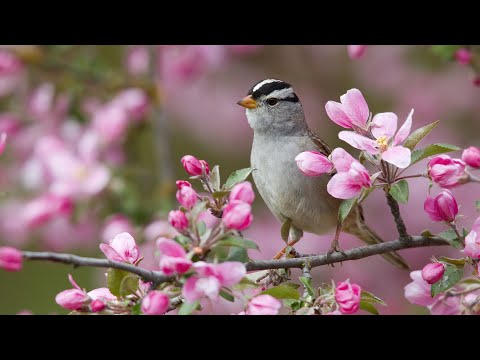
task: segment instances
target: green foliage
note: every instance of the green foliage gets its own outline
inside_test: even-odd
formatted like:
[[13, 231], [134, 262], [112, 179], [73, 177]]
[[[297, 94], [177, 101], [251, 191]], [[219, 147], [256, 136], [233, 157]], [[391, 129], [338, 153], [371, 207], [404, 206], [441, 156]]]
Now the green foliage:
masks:
[[462, 279], [463, 275], [463, 265], [446, 264], [446, 268], [443, 276], [441, 280], [431, 286], [431, 296], [434, 297], [440, 293], [445, 291], [449, 289]]
[[408, 203], [409, 193], [409, 191], [408, 182], [404, 179], [392, 185], [389, 191], [390, 194], [397, 202], [405, 204]]
[[431, 144], [424, 148], [418, 149], [413, 151], [411, 155], [411, 161], [410, 166], [428, 157], [444, 153], [460, 150], [460, 148], [456, 146], [448, 144]]
[[138, 287], [138, 276], [132, 274], [126, 271], [110, 268], [107, 272], [107, 286], [112, 294], [118, 297], [123, 297], [132, 293], [136, 291]]
[[223, 190], [231, 190], [235, 185], [244, 181], [245, 181], [254, 169], [255, 168], [248, 167], [250, 168], [246, 168], [234, 171], [229, 177], [223, 187]]
[[282, 284], [275, 287], [266, 290], [261, 293], [262, 294], [267, 294], [272, 296], [278, 299], [297, 299], [301, 298], [297, 290], [287, 284]]
[[259, 250], [258, 245], [254, 242], [250, 240], [245, 239], [241, 237], [231, 235], [224, 239], [218, 241], [215, 245], [216, 246], [228, 246], [239, 247], [247, 249], [254, 249]]
[[411, 150], [413, 150], [419, 142], [431, 132], [439, 123], [438, 119], [437, 121], [420, 128], [416, 130], [408, 136], [403, 145], [403, 146], [408, 148]]
[[344, 223], [343, 222], [348, 216], [353, 209], [354, 209], [358, 202], [358, 197], [354, 198], [345, 200], [344, 199], [340, 205], [338, 213], [338, 218], [340, 223]]

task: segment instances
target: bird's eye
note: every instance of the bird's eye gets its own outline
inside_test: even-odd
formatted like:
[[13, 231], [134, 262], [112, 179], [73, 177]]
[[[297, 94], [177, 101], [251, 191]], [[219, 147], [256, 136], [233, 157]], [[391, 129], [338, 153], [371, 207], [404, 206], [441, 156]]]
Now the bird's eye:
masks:
[[277, 104], [278, 103], [278, 99], [276, 98], [271, 98], [267, 99], [267, 101], [268, 105], [273, 106]]

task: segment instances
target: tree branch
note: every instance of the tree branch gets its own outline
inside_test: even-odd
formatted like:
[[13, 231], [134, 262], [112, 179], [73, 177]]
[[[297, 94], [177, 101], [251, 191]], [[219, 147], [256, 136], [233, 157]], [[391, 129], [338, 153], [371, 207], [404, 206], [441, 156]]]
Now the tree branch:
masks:
[[[253, 271], [286, 268], [297, 268], [304, 269], [306, 262], [310, 268], [352, 260], [357, 260], [371, 256], [404, 249], [422, 247], [448, 245], [447, 241], [438, 237], [428, 237], [416, 236], [411, 238], [411, 241], [398, 240], [372, 245], [364, 246], [348, 250], [342, 253], [338, 252], [328, 255], [318, 255], [296, 258], [264, 260], [257, 260], [246, 263], [247, 271]], [[76, 255], [47, 252], [41, 252], [23, 251], [23, 257], [28, 260], [35, 260], [57, 262], [79, 266], [85, 266], [105, 268], [113, 268], [130, 272], [139, 276], [143, 279], [157, 284], [168, 281], [173, 280], [174, 276], [167, 276], [161, 272], [149, 270], [129, 264], [102, 259], [82, 257]]]
[[389, 206], [396, 225], [400, 240], [407, 241], [411, 240], [412, 237], [408, 234], [406, 227], [400, 213], [400, 211], [398, 203], [390, 194], [387, 190], [385, 190], [386, 198], [387, 198], [387, 202]]

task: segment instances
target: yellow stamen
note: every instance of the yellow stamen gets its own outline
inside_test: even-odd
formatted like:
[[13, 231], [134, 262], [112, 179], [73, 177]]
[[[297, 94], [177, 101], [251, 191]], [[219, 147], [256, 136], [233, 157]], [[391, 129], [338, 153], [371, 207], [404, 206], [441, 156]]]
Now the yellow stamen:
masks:
[[383, 152], [387, 150], [388, 148], [388, 140], [387, 136], [381, 136], [376, 140], [380, 151]]
[[88, 176], [88, 172], [86, 167], [84, 166], [79, 166], [76, 170], [75, 168], [74, 174], [75, 178], [79, 180], [83, 180], [84, 179]]

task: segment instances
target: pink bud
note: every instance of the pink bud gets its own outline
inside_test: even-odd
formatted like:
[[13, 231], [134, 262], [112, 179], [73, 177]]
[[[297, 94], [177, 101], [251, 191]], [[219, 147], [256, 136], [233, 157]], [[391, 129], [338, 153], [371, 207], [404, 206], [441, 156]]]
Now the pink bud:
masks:
[[103, 241], [108, 242], [117, 235], [123, 232], [134, 234], [135, 230], [133, 225], [127, 217], [121, 214], [111, 215], [106, 221], [101, 235]]
[[160, 252], [160, 263], [159, 261], [160, 270], [167, 275], [171, 275], [175, 273], [182, 274], [188, 271], [192, 265], [192, 261], [186, 258], [186, 252], [184, 248], [179, 244], [173, 240], [161, 237], [157, 240], [156, 244]]
[[347, 51], [350, 58], [354, 60], [359, 59], [363, 56], [366, 50], [368, 45], [347, 45]]
[[181, 161], [184, 168], [187, 173], [193, 176], [201, 175], [202, 173], [202, 165], [200, 161], [198, 159], [191, 155], [186, 155], [182, 157]]
[[11, 247], [0, 247], [0, 268], [1, 268], [7, 271], [19, 271], [22, 269], [22, 265], [23, 257], [22, 252], [15, 248]]
[[92, 312], [98, 312], [102, 311], [105, 307], [105, 305], [102, 301], [97, 299], [98, 300], [94, 300], [90, 305], [90, 307]]
[[344, 314], [351, 314], [356, 312], [359, 308], [361, 297], [361, 287], [356, 284], [351, 284], [347, 281], [348, 282], [342, 282], [338, 284], [335, 290], [335, 297], [336, 301], [339, 306], [339, 310]]
[[161, 315], [167, 312], [169, 307], [169, 297], [164, 293], [160, 291], [152, 290], [143, 298], [141, 306], [141, 310], [144, 314], [149, 315]]
[[253, 220], [253, 216], [251, 213], [251, 206], [247, 203], [240, 201], [233, 201], [228, 204], [225, 208], [223, 212], [223, 221], [227, 228], [233, 229], [241, 231], [244, 230], [250, 226]]
[[234, 186], [229, 196], [229, 201], [232, 202], [236, 200], [245, 202], [249, 204], [252, 204], [255, 198], [255, 194], [252, 188], [251, 182], [245, 181]]
[[181, 180], [177, 180], [176, 183], [176, 185], [179, 190], [183, 187], [185, 186], [190, 187], [192, 187], [191, 183], [187, 182], [189, 181]]
[[208, 174], [209, 174], [209, 167], [208, 163], [204, 160], [200, 160], [200, 162], [203, 166], [205, 169], [205, 173]]
[[449, 223], [453, 222], [455, 218], [458, 213], [458, 206], [456, 201], [452, 194], [449, 190], [444, 190], [434, 198], [428, 196], [424, 203], [424, 209], [433, 221], [443, 221]]
[[170, 224], [171, 225], [177, 230], [181, 232], [182, 232], [188, 228], [188, 220], [186, 216], [182, 211], [178, 210], [173, 210], [169, 212], [168, 216], [168, 220]]
[[473, 56], [470, 50], [469, 50], [465, 48], [461, 48], [457, 50], [455, 54], [455, 58], [458, 63], [462, 65], [468, 65], [471, 61]]
[[72, 310], [76, 310], [81, 309], [86, 302], [90, 300], [88, 296], [84, 291], [77, 289], [69, 289], [63, 291], [56, 295], [55, 299], [56, 303], [66, 309]]
[[198, 196], [195, 190], [191, 187], [187, 186], [183, 186], [180, 190], [177, 191], [176, 196], [178, 202], [187, 209], [190, 209], [194, 207], [197, 201]]
[[442, 278], [445, 271], [445, 266], [441, 263], [429, 263], [422, 269], [422, 273], [421, 274], [423, 279], [429, 284], [433, 284], [437, 282]]
[[451, 188], [464, 183], [468, 180], [468, 176], [464, 172], [466, 166], [465, 162], [460, 159], [454, 159], [447, 155], [442, 154], [435, 157], [430, 160], [428, 164], [428, 174], [430, 178], [442, 188]]
[[319, 176], [332, 171], [333, 169], [333, 165], [328, 158], [324, 155], [316, 151], [305, 151], [296, 156], [295, 160], [300, 171], [307, 176]]
[[480, 169], [480, 149], [476, 147], [472, 146], [463, 151], [462, 156], [462, 160], [468, 165], [474, 168]]
[[477, 218], [473, 226], [471, 231], [465, 238], [465, 244], [464, 253], [469, 256], [473, 259], [480, 259], [480, 218]]
[[282, 305], [280, 301], [273, 297], [269, 295], [259, 295], [250, 300], [246, 311], [246, 315], [277, 315]]
[[5, 132], [1, 132], [3, 133], [0, 133], [0, 156], [3, 153], [6, 145], [7, 135]]

